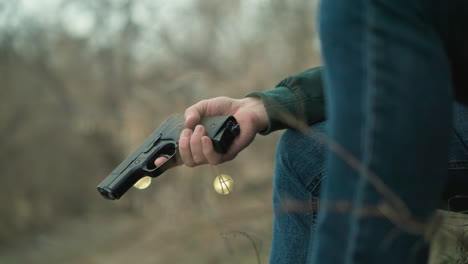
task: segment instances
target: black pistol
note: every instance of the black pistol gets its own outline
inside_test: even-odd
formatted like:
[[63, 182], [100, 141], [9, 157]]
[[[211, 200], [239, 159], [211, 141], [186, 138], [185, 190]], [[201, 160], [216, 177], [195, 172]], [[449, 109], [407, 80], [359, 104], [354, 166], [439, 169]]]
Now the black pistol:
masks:
[[[101, 182], [97, 187], [100, 194], [107, 199], [114, 200], [118, 199], [131, 187], [139, 180], [145, 176], [156, 177], [160, 175], [168, 169], [176, 165], [180, 165], [182, 162], [178, 154], [178, 140], [181, 132], [185, 127], [185, 117], [179, 113], [170, 117], [158, 128], [130, 155]], [[215, 150], [219, 153], [226, 153], [229, 147], [235, 138], [240, 132], [240, 128], [236, 120], [233, 116], [215, 116], [211, 117], [206, 117], [201, 120], [201, 123], [205, 128], [207, 135], [211, 138]], [[165, 157], [169, 159], [159, 167], [155, 166], [154, 162], [157, 157]]]

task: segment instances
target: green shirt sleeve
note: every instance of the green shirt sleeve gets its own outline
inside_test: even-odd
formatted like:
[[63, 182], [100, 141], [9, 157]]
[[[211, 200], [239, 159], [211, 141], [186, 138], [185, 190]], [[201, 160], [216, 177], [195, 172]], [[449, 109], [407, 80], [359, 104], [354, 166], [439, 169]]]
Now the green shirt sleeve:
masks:
[[324, 100], [323, 87], [321, 73], [321, 68], [317, 67], [289, 77], [281, 81], [275, 88], [270, 90], [250, 93], [245, 97], [257, 97], [261, 98], [265, 106], [269, 120], [269, 127], [265, 130], [259, 133], [263, 135], [266, 135], [277, 130], [288, 128], [293, 128], [299, 124], [305, 124], [310, 125], [316, 123], [325, 119], [324, 106]]

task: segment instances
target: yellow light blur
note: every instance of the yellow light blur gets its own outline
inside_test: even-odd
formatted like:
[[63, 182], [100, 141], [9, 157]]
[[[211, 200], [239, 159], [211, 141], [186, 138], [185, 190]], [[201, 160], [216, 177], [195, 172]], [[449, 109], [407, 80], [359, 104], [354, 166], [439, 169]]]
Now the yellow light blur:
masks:
[[139, 180], [139, 181], [134, 184], [134, 187], [138, 189], [146, 189], [151, 183], [151, 179], [152, 181], [151, 177], [147, 176], [144, 177]]
[[233, 180], [229, 175], [225, 174], [221, 174], [217, 176], [216, 177], [214, 181], [214, 188], [217, 193], [222, 195], [226, 195], [231, 193], [233, 188], [233, 184], [234, 184]]

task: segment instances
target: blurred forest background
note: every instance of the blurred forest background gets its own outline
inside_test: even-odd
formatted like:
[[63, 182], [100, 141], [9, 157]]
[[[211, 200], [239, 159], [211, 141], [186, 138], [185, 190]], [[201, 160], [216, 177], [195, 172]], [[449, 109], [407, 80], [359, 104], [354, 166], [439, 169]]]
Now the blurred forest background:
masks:
[[[270, 200], [274, 149], [278, 134], [260, 138], [234, 161], [215, 167], [205, 166], [192, 169], [181, 167], [167, 172], [144, 191], [131, 190], [119, 201], [106, 201], [96, 192], [96, 185], [170, 114], [184, 111], [186, 107], [202, 99], [221, 95], [241, 97], [250, 91], [272, 89], [282, 78], [320, 64], [314, 41], [315, 0], [233, 0], [227, 1], [205, 0], [42, 0], [0, 0], [0, 186], [0, 263], [162, 263], [267, 263], [270, 245], [272, 220]], [[212, 183], [218, 173], [226, 173], [232, 176], [236, 184], [232, 194], [223, 197], [214, 192]]]
[[[266, 137], [259, 136], [256, 141], [233, 161], [219, 166], [179, 167], [165, 173], [144, 190], [131, 189], [120, 201], [106, 201], [97, 192], [96, 185], [170, 115], [184, 110], [199, 100], [223, 95], [240, 98], [250, 91], [271, 89], [283, 78], [320, 64], [314, 26], [317, 0], [170, 0], [0, 0], [0, 187], [0, 264], [47, 263], [55, 264], [148, 263], [267, 263], [271, 239], [272, 220], [271, 197], [273, 158], [279, 132]], [[441, 230], [449, 239], [437, 238], [433, 241], [441, 241], [432, 253], [444, 258], [430, 263], [468, 263], [468, 220], [455, 213]], [[231, 175], [235, 181], [234, 192], [221, 197], [213, 189], [213, 181], [221, 172]]]

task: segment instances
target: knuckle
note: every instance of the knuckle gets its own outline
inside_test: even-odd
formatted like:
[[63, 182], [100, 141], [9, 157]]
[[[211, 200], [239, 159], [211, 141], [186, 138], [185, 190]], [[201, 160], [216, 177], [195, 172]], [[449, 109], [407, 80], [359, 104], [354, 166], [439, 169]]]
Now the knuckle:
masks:
[[193, 166], [193, 161], [192, 163], [191, 159], [189, 159], [187, 155], [181, 155], [181, 159], [183, 163], [184, 164], [189, 167], [191, 167], [192, 164]]
[[199, 113], [198, 109], [196, 105], [190, 107], [185, 110], [184, 115], [185, 117], [192, 116], [198, 116], [199, 114]]
[[196, 164], [192, 163], [185, 163], [186, 166], [192, 168], [196, 166]]
[[222, 163], [222, 161], [221, 157], [218, 157], [214, 158], [210, 164], [214, 165], [218, 165]]
[[228, 155], [224, 156], [224, 158], [222, 160], [223, 162], [230, 161], [236, 158], [237, 154], [230, 154], [232, 155]]
[[195, 164], [200, 165], [205, 163], [206, 162], [202, 159], [198, 158], [194, 158], [194, 160]]
[[209, 164], [214, 165], [215, 165], [219, 164], [221, 160], [221, 156], [220, 155], [215, 153], [212, 151], [205, 150], [205, 155]]
[[200, 142], [200, 137], [198, 132], [194, 131], [192, 135], [192, 136], [189, 141], [191, 146], [193, 146], [197, 144], [198, 144], [199, 140]]
[[185, 118], [186, 117], [189, 116], [192, 111], [192, 110], [191, 106], [190, 108], [187, 108], [184, 113]]
[[195, 137], [192, 137], [190, 140], [190, 147], [193, 148], [197, 146], [197, 139], [196, 141]]
[[179, 150], [181, 155], [186, 155], [187, 151], [188, 153], [189, 147], [188, 145], [187, 142], [180, 141], [179, 144]]
[[198, 113], [203, 107], [207, 102], [207, 100], [202, 100], [197, 103], [193, 105], [189, 108], [188, 107], [188, 111], [190, 109], [191, 112], [196, 112]]
[[197, 145], [197, 140], [196, 135], [191, 138], [190, 139], [190, 148], [195, 149], [196, 149]]

